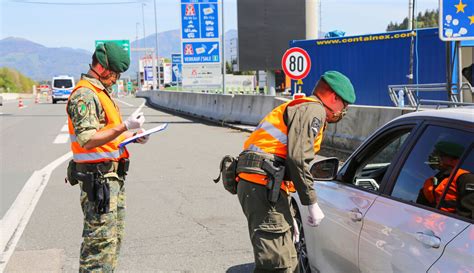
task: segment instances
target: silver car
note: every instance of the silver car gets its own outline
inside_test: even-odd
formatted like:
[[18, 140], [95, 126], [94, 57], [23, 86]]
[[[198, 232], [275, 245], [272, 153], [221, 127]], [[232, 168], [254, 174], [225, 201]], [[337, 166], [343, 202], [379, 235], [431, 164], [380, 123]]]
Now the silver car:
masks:
[[297, 246], [302, 272], [474, 272], [474, 108], [469, 107], [417, 112], [402, 116], [388, 123], [369, 137], [348, 159], [339, 170], [337, 158], [330, 158], [314, 163], [311, 169], [315, 181], [314, 185], [318, 198], [318, 203], [326, 216], [317, 228], [306, 225], [307, 209], [301, 205], [297, 193], [291, 197], [300, 227], [301, 238]]

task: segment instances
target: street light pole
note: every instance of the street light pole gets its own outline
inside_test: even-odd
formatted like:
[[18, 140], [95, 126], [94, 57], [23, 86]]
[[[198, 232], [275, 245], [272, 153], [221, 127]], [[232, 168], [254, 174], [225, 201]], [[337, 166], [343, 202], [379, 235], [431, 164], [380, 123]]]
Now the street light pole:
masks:
[[223, 93], [221, 94], [226, 94], [225, 78], [226, 74], [225, 52], [225, 45], [224, 32], [225, 34], [224, 27], [224, 0], [222, 0], [221, 3], [222, 7], [221, 12], [222, 12], [221, 17], [221, 34], [222, 32], [221, 39], [221, 48], [222, 54], [221, 52], [222, 70], [222, 83]]
[[158, 38], [157, 21], [157, 17], [156, 4], [156, 0], [154, 0], [154, 7], [155, 25], [155, 44], [157, 60], [158, 78], [158, 88], [156, 89], [160, 89], [161, 81], [161, 64], [159, 56], [158, 45]]

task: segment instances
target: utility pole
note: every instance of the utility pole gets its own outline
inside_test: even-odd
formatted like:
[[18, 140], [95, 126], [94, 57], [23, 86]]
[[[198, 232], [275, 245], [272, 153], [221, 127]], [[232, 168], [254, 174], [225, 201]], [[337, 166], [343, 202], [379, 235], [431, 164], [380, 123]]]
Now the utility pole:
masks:
[[409, 0], [409, 12], [408, 29], [411, 30], [411, 34], [410, 55], [409, 71], [408, 76], [407, 74], [409, 84], [413, 84], [414, 80], [414, 61], [415, 41], [416, 37], [413, 35], [415, 31], [416, 26], [415, 25], [415, 18], [414, 20], [415, 12], [415, 0]]
[[[154, 7], [155, 25], [155, 45], [156, 51], [155, 49], [157, 60], [158, 78], [158, 82], [157, 89], [160, 89], [161, 81], [161, 63], [159, 55], [158, 46], [158, 38], [157, 21], [157, 17], [156, 4], [156, 0], [154, 0]], [[155, 83], [155, 80], [154, 81]]]
[[225, 34], [224, 25], [224, 0], [222, 0], [221, 3], [222, 6], [221, 11], [221, 34], [222, 32], [221, 39], [221, 47], [222, 53], [221, 51], [222, 67], [222, 82], [223, 94], [226, 94], [225, 79], [226, 72], [225, 53], [225, 45], [224, 32]]
[[306, 27], [306, 39], [317, 39], [319, 34], [319, 24], [318, 15], [320, 14], [319, 9], [320, 5], [319, 0], [305, 0], [305, 5]]

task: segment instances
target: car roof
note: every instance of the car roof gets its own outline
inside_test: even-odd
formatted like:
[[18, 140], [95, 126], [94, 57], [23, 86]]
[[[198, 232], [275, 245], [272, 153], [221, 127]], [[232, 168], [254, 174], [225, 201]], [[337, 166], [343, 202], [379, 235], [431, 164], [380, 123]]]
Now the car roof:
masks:
[[474, 122], [474, 106], [466, 106], [468, 107], [445, 108], [437, 110], [432, 110], [422, 109], [422, 111], [414, 112], [400, 116], [394, 120], [397, 120], [409, 118], [416, 118], [420, 117], [424, 118], [429, 117], [449, 119], [463, 121]]

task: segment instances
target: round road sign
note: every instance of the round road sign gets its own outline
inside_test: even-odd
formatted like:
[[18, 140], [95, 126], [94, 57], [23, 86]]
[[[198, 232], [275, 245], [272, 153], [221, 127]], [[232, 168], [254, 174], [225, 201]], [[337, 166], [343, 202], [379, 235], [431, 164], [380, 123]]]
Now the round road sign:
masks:
[[309, 54], [303, 49], [299, 47], [294, 47], [287, 50], [283, 56], [282, 61], [282, 67], [286, 75], [292, 79], [297, 80], [305, 78], [308, 74], [311, 68], [311, 60]]

